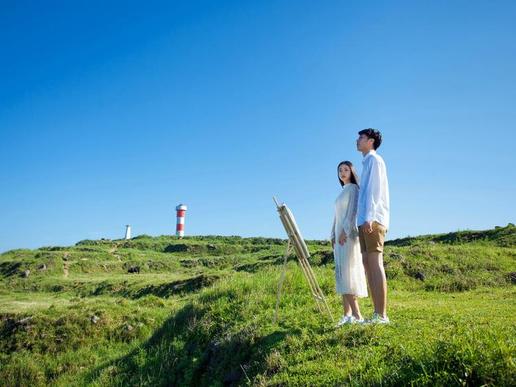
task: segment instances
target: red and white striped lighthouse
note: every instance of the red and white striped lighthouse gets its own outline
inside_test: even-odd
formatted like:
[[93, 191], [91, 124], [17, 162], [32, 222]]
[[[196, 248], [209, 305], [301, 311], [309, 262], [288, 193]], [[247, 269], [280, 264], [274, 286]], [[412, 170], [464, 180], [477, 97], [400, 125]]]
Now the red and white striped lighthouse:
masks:
[[180, 239], [184, 236], [184, 230], [185, 216], [187, 208], [187, 206], [183, 204], [179, 204], [176, 208], [177, 215], [176, 234]]

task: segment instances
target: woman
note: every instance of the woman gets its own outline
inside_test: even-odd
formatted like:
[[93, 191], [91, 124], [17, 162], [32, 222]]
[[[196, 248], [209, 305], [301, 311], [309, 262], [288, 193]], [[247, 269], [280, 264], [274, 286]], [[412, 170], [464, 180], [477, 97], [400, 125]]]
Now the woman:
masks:
[[332, 245], [334, 252], [335, 264], [336, 292], [342, 295], [344, 314], [337, 325], [360, 323], [364, 321], [360, 312], [357, 297], [367, 297], [367, 287], [365, 273], [362, 261], [358, 236], [358, 231], [356, 223], [358, 196], [359, 187], [357, 175], [352, 163], [348, 161], [343, 161], [338, 166], [338, 178], [343, 189], [335, 201], [335, 215], [331, 235]]

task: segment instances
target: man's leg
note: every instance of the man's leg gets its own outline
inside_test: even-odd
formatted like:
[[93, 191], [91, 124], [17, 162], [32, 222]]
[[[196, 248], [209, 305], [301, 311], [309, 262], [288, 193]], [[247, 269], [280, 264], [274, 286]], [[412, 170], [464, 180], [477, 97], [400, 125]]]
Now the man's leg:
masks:
[[366, 252], [362, 252], [362, 260], [365, 272], [367, 283], [369, 291], [369, 293], [373, 298], [371, 288], [372, 284], [371, 282], [368, 257], [368, 253]]
[[383, 264], [383, 253], [374, 252], [372, 253], [367, 253], [367, 269], [366, 271], [370, 289], [375, 311], [377, 313], [384, 318], [388, 315], [386, 314], [387, 292], [387, 286], [385, 272]]
[[[369, 271], [368, 269], [367, 248], [365, 237], [365, 232], [363, 228], [363, 226], [359, 226], [359, 240], [362, 258], [362, 260], [365, 272], [368, 287], [369, 286], [370, 287]], [[371, 293], [370, 289], [369, 288], [369, 293]]]
[[367, 233], [362, 226], [360, 232], [363, 262], [370, 293], [373, 303], [375, 312], [385, 318], [386, 316], [386, 301], [387, 289], [386, 278], [383, 263], [383, 249], [386, 230], [375, 221], [373, 224], [373, 232]]

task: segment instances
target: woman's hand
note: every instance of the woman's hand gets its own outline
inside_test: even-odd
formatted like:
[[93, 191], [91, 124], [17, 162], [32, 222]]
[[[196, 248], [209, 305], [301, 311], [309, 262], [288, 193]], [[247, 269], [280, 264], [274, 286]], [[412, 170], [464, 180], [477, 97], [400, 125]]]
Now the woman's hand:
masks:
[[342, 245], [347, 241], [347, 236], [345, 232], [343, 231], [342, 231], [339, 236], [339, 244]]

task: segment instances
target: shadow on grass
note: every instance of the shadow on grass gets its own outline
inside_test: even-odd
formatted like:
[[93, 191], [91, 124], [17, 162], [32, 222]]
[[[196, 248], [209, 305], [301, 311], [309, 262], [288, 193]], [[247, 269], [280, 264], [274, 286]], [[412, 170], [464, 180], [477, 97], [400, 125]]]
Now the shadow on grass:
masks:
[[288, 335], [297, 333], [283, 328], [260, 337], [258, 327], [252, 323], [242, 327], [231, 326], [232, 321], [239, 321], [238, 310], [233, 312], [232, 320], [212, 321], [221, 317], [210, 313], [210, 304], [235, 300], [230, 305], [236, 309], [242, 309], [238, 302], [243, 300], [233, 291], [224, 290], [203, 295], [198, 303], [188, 304], [164, 322], [147, 341], [123, 357], [103, 364], [87, 375], [85, 382], [90, 383], [125, 385], [193, 385], [197, 386], [210, 385], [239, 385], [253, 378], [267, 369], [267, 357], [271, 350]]
[[163, 298], [167, 298], [173, 295], [192, 293], [198, 291], [215, 283], [220, 277], [219, 275], [213, 274], [208, 275], [202, 274], [197, 276], [185, 279], [157, 285], [149, 285], [136, 290], [129, 287], [130, 285], [126, 283], [122, 285], [108, 282], [104, 282], [98, 285], [92, 293], [91, 295], [96, 296], [106, 294], [117, 295], [133, 299], [138, 299], [147, 296], [152, 295]]
[[20, 272], [21, 262], [15, 262], [12, 261], [8, 262], [4, 262], [0, 263], [0, 272], [3, 276], [7, 277], [20, 274]]
[[[276, 254], [260, 257], [258, 261], [239, 264], [234, 266], [232, 270], [238, 271], [242, 271], [250, 273], [255, 273], [263, 269], [274, 266], [283, 266], [284, 262], [284, 254]], [[297, 256], [293, 254], [289, 254], [287, 258], [287, 262], [293, 261], [298, 262]]]
[[149, 295], [154, 295], [160, 297], [168, 297], [175, 294], [182, 293], [188, 293], [197, 291], [204, 287], [210, 286], [219, 279], [219, 275], [207, 275], [201, 274], [201, 275], [183, 280], [176, 281], [169, 283], [158, 285], [152, 285], [142, 288], [129, 296], [136, 299]]

